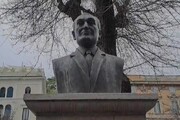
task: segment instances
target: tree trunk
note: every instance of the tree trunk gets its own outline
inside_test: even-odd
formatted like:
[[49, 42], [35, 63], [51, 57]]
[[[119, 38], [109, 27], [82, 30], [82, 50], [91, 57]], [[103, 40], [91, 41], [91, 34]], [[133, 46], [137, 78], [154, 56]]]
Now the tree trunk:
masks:
[[[106, 53], [111, 54], [116, 56], [116, 37], [115, 20], [114, 11], [112, 3], [112, 0], [96, 0], [96, 12], [95, 14], [99, 19], [101, 23], [101, 37], [98, 42], [98, 47], [103, 51]], [[88, 12], [88, 10], [86, 10], [80, 6], [81, 0], [70, 0], [64, 5], [62, 1], [63, 0], [57, 0], [59, 4], [58, 7], [61, 12], [63, 12], [68, 15], [73, 19], [71, 20], [75, 20], [78, 15], [80, 15], [80, 10], [82, 10]]]
[[101, 38], [98, 42], [98, 47], [103, 51], [109, 54], [117, 56], [116, 55], [116, 35], [115, 22], [114, 11], [112, 3], [112, 0], [96, 0], [96, 5], [97, 9], [96, 14], [99, 19], [100, 19], [101, 25]]

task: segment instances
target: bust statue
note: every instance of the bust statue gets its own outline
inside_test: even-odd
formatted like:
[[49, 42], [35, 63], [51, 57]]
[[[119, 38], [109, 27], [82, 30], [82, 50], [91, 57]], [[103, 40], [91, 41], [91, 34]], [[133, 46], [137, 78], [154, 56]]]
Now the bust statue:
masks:
[[84, 13], [76, 18], [73, 24], [73, 29], [72, 33], [74, 40], [76, 40], [79, 46], [76, 50], [76, 51], [67, 56], [60, 58], [54, 59], [53, 62], [53, 68], [55, 76], [57, 83], [58, 93], [113, 93], [117, 92], [119, 93], [123, 92], [123, 80], [124, 82], [123, 75], [123, 65], [124, 63], [122, 59], [112, 55], [107, 54], [100, 50], [96, 45], [97, 42], [100, 36], [100, 34], [99, 34], [101, 30], [100, 22], [97, 17], [94, 16], [87, 13]]

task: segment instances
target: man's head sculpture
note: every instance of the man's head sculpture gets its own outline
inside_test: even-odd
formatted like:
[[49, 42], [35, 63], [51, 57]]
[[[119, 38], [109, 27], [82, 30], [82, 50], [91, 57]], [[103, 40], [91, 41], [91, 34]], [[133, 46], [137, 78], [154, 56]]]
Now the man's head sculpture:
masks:
[[101, 29], [100, 24], [100, 22], [98, 18], [90, 14], [86, 13], [85, 13], [81, 15], [76, 18], [73, 24], [73, 29], [72, 33], [75, 40], [77, 40], [78, 45], [83, 48], [88, 49], [92, 48], [96, 45], [97, 41], [98, 40], [100, 36], [99, 34]]

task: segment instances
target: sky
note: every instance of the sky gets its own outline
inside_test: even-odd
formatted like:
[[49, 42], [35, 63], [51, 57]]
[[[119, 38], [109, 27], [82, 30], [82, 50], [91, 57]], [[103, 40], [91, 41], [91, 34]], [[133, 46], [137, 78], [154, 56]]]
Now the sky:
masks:
[[19, 45], [13, 46], [11, 41], [6, 37], [2, 34], [4, 34], [1, 28], [0, 29], [0, 67], [17, 66], [35, 66], [35, 68], [43, 68], [45, 73], [46, 78], [52, 77], [53, 75], [52, 66], [51, 61], [48, 56], [41, 56], [37, 64], [36, 66], [36, 64], [38, 56], [38, 52], [36, 51], [24, 51], [19, 54], [20, 49], [18, 48], [20, 47]]
[[[18, 44], [15, 46], [12, 45], [12, 41], [10, 41], [7, 37], [7, 36], [2, 35], [4, 34], [1, 28], [0, 29], [0, 67], [17, 66], [35, 66], [35, 68], [40, 68], [44, 69], [45, 74], [46, 78], [50, 78], [50, 77], [54, 76], [52, 68], [52, 63], [49, 56], [44, 55], [40, 57], [39, 61], [37, 62], [37, 60], [39, 54], [38, 52], [34, 50], [35, 51], [30, 50], [28, 51], [24, 51], [19, 54], [20, 48], [21, 46]], [[176, 69], [163, 69], [165, 75], [180, 75], [180, 68]], [[127, 74], [142, 74], [146, 68], [145, 67], [142, 73], [138, 71], [133, 71]], [[179, 39], [180, 37], [180, 32], [178, 29], [175, 35], [177, 38], [175, 39]], [[37, 63], [36, 65], [36, 61]], [[148, 73], [147, 71], [146, 73]]]
[[[0, 67], [17, 66], [33, 66], [36, 64], [39, 52], [38, 54], [38, 52], [34, 50], [24, 51], [19, 54], [20, 48], [21, 47], [19, 44], [15, 46], [12, 45], [12, 41], [9, 40], [8, 37], [3, 35], [4, 33], [0, 25]], [[52, 77], [53, 75], [52, 64], [50, 59], [49, 56], [45, 55], [41, 56], [35, 68], [42, 68], [44, 69], [46, 78]], [[180, 68], [176, 69], [169, 69], [165, 70], [166, 74], [169, 75], [180, 75]], [[178, 28], [174, 34], [177, 40], [178, 39], [180, 38], [180, 28]], [[138, 71], [132, 71], [134, 72], [130, 72], [129, 74], [142, 74]], [[145, 67], [144, 69], [146, 69]]]

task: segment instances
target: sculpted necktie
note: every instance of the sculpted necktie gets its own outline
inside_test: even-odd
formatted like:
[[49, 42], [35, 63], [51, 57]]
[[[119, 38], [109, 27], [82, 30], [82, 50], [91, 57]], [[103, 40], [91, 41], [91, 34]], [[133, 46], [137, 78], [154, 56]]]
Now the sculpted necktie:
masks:
[[85, 57], [87, 62], [89, 73], [90, 76], [91, 66], [93, 57], [91, 51], [86, 51], [86, 57]]

